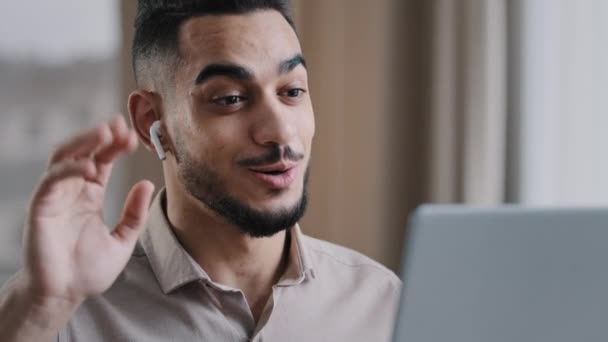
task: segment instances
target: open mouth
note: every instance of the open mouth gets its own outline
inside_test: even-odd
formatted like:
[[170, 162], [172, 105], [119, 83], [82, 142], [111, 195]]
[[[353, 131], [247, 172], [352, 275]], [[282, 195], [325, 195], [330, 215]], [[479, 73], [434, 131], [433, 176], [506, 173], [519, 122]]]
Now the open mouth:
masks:
[[255, 172], [264, 173], [262, 174], [271, 175], [280, 175], [288, 171], [289, 170], [274, 170], [272, 171], [253, 171]]
[[267, 167], [251, 168], [249, 169], [253, 174], [258, 181], [267, 186], [274, 189], [285, 189], [291, 186], [296, 177], [297, 171], [296, 165], [275, 165]]

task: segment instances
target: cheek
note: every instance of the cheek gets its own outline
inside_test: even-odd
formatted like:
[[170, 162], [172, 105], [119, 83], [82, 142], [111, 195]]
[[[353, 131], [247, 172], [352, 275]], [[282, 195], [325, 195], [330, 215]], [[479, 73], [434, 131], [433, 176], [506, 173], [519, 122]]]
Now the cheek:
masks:
[[310, 147], [313, 138], [315, 134], [315, 120], [314, 115], [311, 107], [310, 109], [300, 114], [300, 119], [298, 124], [299, 124], [300, 135], [304, 141], [306, 147]]
[[244, 145], [240, 138], [244, 136], [239, 128], [229, 125], [214, 126], [208, 126], [201, 130], [199, 137], [193, 137], [204, 141], [201, 151], [205, 154], [201, 156], [213, 168], [222, 172], [229, 172], [233, 165], [235, 157], [238, 154], [239, 146]]
[[311, 138], [311, 141], [315, 134], [316, 124], [315, 120], [314, 113], [310, 115], [309, 124], [310, 125], [309, 128], [310, 140]]
[[228, 166], [230, 162], [231, 156], [230, 148], [232, 143], [224, 137], [220, 135], [213, 134], [209, 136], [205, 140], [204, 146], [202, 146], [201, 151], [203, 155], [199, 156], [208, 164], [215, 169], [222, 169]]

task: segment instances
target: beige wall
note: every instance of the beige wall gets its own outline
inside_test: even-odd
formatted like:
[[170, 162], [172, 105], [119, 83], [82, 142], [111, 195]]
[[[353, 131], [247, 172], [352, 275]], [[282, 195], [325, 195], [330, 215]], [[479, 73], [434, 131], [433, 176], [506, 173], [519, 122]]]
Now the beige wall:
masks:
[[[424, 44], [423, 16], [429, 10], [415, 1], [381, 0], [299, 0], [294, 3], [295, 15], [305, 56], [309, 65], [310, 88], [316, 115], [317, 131], [314, 143], [310, 188], [311, 198], [309, 210], [301, 224], [308, 234], [357, 249], [397, 271], [401, 252], [403, 235], [408, 213], [424, 197], [425, 177], [424, 139], [426, 127], [424, 116], [425, 81], [421, 76], [426, 64], [423, 52], [415, 49]], [[133, 85], [129, 61], [129, 53], [135, 0], [124, 0], [123, 5], [123, 25], [125, 42], [123, 46], [123, 100]], [[131, 181], [144, 177], [161, 182], [160, 167], [150, 154], [140, 152], [131, 162]]]

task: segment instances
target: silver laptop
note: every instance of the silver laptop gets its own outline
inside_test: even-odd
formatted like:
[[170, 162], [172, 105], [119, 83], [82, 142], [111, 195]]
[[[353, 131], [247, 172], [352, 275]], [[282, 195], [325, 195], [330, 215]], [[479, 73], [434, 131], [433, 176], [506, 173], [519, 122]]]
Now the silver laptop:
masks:
[[393, 337], [395, 341], [420, 342], [496, 342], [533, 341], [537, 342], [608, 341], [608, 209], [528, 209], [513, 207], [494, 209], [475, 209], [456, 206], [427, 206], [419, 209], [412, 215], [401, 277], [405, 281]]

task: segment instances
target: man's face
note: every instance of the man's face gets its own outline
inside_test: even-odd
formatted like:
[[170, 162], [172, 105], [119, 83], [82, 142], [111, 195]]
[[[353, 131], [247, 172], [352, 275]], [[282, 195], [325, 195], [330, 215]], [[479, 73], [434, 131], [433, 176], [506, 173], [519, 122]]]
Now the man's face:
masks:
[[252, 236], [269, 236], [292, 225], [302, 216], [306, 202], [306, 176], [314, 130], [314, 115], [309, 95], [306, 68], [302, 63], [301, 50], [296, 34], [279, 12], [269, 10], [240, 15], [206, 16], [190, 19], [184, 23], [180, 32], [180, 52], [183, 62], [177, 69], [174, 107], [167, 110], [166, 117], [175, 149], [177, 176], [190, 194]]

